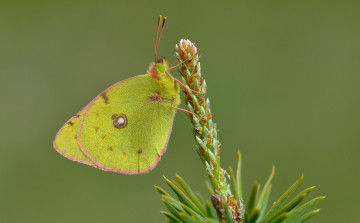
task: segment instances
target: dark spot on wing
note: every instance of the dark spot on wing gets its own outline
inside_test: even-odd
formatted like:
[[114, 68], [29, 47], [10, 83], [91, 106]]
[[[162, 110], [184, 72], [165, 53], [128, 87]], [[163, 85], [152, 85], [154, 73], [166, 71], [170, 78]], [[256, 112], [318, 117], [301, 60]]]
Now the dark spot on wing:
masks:
[[66, 124], [70, 124], [68, 125], [73, 126], [75, 124], [71, 121], [70, 121]]
[[106, 92], [103, 92], [101, 95], [101, 96], [103, 99], [106, 105], [107, 103], [108, 105], [109, 100], [106, 94]]
[[142, 149], [140, 149], [136, 152], [139, 154], [141, 154], [143, 152]]
[[77, 139], [77, 133], [74, 138]]
[[123, 151], [122, 153], [125, 157], [126, 156], [126, 152]]
[[128, 123], [127, 116], [124, 114], [120, 114], [119, 116], [114, 119], [113, 123], [114, 127], [121, 129], [126, 127]]
[[165, 100], [166, 99], [162, 97], [158, 91], [156, 91], [153, 96], [149, 97], [148, 96], [148, 101], [151, 102], [155, 101], [164, 102]]
[[101, 138], [103, 139], [107, 136], [105, 135]]
[[113, 148], [111, 147], [109, 147], [108, 150], [113, 151]]
[[99, 128], [97, 127], [95, 127], [95, 131], [97, 132]]
[[117, 118], [117, 115], [115, 114], [113, 114], [111, 118], [113, 120]]

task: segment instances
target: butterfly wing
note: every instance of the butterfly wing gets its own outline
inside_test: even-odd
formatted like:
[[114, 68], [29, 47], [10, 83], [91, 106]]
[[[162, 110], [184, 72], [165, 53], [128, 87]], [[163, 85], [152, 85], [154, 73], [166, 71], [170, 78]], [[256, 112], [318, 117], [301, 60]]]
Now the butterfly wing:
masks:
[[152, 77], [148, 74], [137, 76], [115, 84], [103, 92], [92, 101], [88, 106], [79, 129], [78, 136], [78, 143], [81, 149], [92, 161], [97, 167], [104, 170], [129, 174], [134, 174], [147, 172], [154, 168], [160, 159], [166, 148], [170, 134], [175, 111], [171, 106], [172, 98], [161, 101], [152, 100], [157, 92], [161, 91], [162, 86]]
[[53, 143], [55, 150], [68, 159], [92, 166], [96, 166], [91, 160], [91, 159], [84, 155], [80, 148], [78, 144], [77, 135], [82, 119], [87, 107], [83, 108], [78, 114], [68, 120], [61, 128], [58, 132]]

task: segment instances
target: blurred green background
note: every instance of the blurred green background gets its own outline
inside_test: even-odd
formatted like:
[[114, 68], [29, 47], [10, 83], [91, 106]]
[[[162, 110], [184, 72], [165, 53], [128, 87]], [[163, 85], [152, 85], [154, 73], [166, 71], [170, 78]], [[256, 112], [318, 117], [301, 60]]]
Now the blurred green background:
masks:
[[[263, 185], [268, 176], [272, 165], [276, 165], [277, 171], [274, 181], [272, 197], [273, 201], [304, 172], [305, 176], [304, 186], [318, 186], [311, 196], [327, 195], [326, 199], [315, 207], [323, 210], [309, 222], [358, 222], [359, 201], [360, 109], [360, 4], [356, 1], [326, 1], [322, 0], [296, 1], [227, 1], [220, 2], [200, 1], [82, 1], [78, 0], [66, 1], [12, 1], [2, 0], [0, 4], [0, 89], [1, 95], [0, 138], [0, 222], [35, 222], [39, 223], [82, 222], [167, 222], [159, 211], [166, 209], [153, 185], [166, 186], [161, 176], [174, 177], [176, 173], [182, 175], [195, 190], [207, 195], [204, 184], [206, 173], [196, 153], [190, 124], [186, 115], [178, 112], [168, 148], [157, 168], [148, 174], [131, 176], [105, 172], [67, 160], [52, 149], [52, 141], [60, 126], [103, 90], [115, 82], [136, 75], [145, 73], [153, 57], [157, 17], [160, 13], [169, 17], [158, 52], [174, 63], [174, 45], [182, 38], [188, 38], [197, 44], [201, 56], [202, 74], [206, 79], [214, 117], [220, 131], [222, 166], [236, 164], [236, 149], [242, 149], [244, 193], [248, 194], [253, 180], [259, 180]], [[174, 70], [173, 75], [180, 76]]]

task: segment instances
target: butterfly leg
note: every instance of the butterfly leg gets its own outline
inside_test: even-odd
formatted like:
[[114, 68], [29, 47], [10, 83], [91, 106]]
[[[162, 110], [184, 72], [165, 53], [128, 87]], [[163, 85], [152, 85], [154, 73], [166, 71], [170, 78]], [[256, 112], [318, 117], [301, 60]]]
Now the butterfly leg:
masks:
[[206, 92], [202, 93], [191, 89], [179, 80], [176, 78], [173, 79], [180, 84], [180, 85], [189, 90], [195, 93], [195, 94], [199, 94], [204, 95], [206, 94]]
[[[207, 92], [203, 93], [199, 92], [191, 89], [187, 86], [181, 82], [181, 81], [176, 78], [173, 79], [180, 84], [180, 85], [189, 90], [197, 94], [205, 95], [206, 93]], [[184, 63], [182, 60], [180, 63], [172, 67], [169, 68], [164, 72], [168, 73], [166, 72], [182, 64], [184, 64]], [[179, 71], [181, 75], [183, 74]]]
[[185, 109], [179, 108], [174, 106], [175, 104], [175, 100], [174, 100], [171, 106], [173, 109], [176, 109], [183, 112], [194, 115], [195, 116], [200, 119], [203, 119], [201, 117], [194, 113]]

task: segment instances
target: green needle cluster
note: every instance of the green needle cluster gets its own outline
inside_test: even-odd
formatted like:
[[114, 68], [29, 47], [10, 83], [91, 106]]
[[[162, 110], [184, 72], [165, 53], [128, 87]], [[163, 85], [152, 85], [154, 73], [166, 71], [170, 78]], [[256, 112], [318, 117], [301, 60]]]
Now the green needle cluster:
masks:
[[303, 180], [303, 176], [300, 177], [294, 184], [290, 186], [284, 194], [267, 210], [272, 186], [272, 182], [275, 172], [274, 166], [269, 178], [265, 184], [262, 190], [260, 190], [260, 186], [257, 181], [254, 182], [249, 196], [245, 213], [244, 222], [249, 223], [298, 223], [305, 222], [319, 212], [319, 209], [307, 212], [310, 208], [321, 200], [326, 197], [317, 197], [300, 206], [299, 205], [304, 199], [315, 187], [306, 188], [295, 196], [295, 193], [300, 186]]

